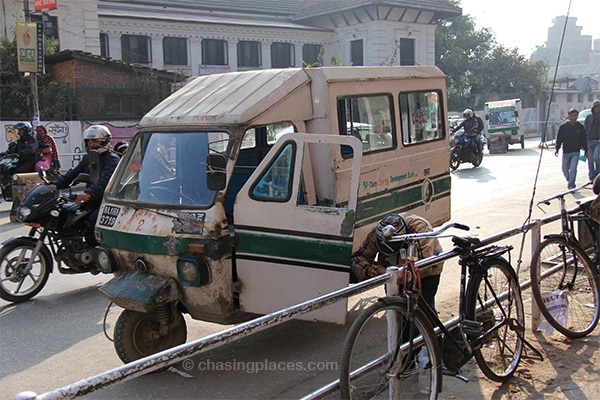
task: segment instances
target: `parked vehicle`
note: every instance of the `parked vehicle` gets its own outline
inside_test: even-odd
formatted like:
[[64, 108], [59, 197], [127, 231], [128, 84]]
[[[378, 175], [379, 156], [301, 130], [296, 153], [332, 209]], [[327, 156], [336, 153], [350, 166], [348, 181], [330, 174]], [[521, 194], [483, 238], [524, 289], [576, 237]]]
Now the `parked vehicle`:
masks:
[[[44, 287], [56, 261], [58, 270], [63, 274], [98, 273], [94, 257], [94, 248], [97, 244], [94, 238], [93, 228], [88, 225], [87, 216], [94, 210], [75, 204], [75, 194], [63, 194], [52, 184], [35, 186], [24, 198], [17, 210], [17, 220], [32, 227], [27, 236], [15, 237], [3, 243], [0, 249], [0, 298], [12, 302], [24, 302], [36, 296]], [[90, 177], [83, 173], [74, 183], [87, 181]]]
[[[347, 286], [351, 280], [350, 257], [376, 222], [388, 213], [408, 211], [424, 216], [437, 226], [450, 218], [450, 188], [445, 76], [437, 67], [327, 67], [323, 68], [261, 70], [201, 76], [167, 98], [142, 118], [135, 136], [108, 185], [96, 228], [98, 267], [104, 272], [116, 275], [100, 289], [102, 294], [124, 309], [115, 326], [114, 347], [125, 363], [186, 341], [185, 312], [195, 319], [228, 324], [251, 319]], [[344, 300], [302, 316], [306, 319], [344, 323], [348, 304]], [[414, 124], [412, 115], [421, 117]]]
[[0, 189], [2, 192], [2, 196], [5, 201], [13, 201], [12, 194], [13, 174], [18, 162], [18, 157], [13, 154], [2, 153], [0, 156]]
[[[463, 133], [452, 135], [451, 139], [450, 162], [450, 168], [453, 170], [457, 170], [461, 163], [472, 163], [473, 167], [477, 167], [481, 164], [483, 157], [483, 152], [477, 152], [473, 146], [469, 146], [469, 138]], [[477, 140], [480, 140], [481, 135], [477, 135]]]
[[524, 149], [524, 139], [525, 135], [524, 120], [521, 99], [510, 99], [508, 100], [494, 101], [486, 102], [484, 105], [485, 128], [484, 133], [490, 151], [499, 147], [503, 147], [504, 152], [508, 150], [509, 144], [514, 144], [519, 143]]

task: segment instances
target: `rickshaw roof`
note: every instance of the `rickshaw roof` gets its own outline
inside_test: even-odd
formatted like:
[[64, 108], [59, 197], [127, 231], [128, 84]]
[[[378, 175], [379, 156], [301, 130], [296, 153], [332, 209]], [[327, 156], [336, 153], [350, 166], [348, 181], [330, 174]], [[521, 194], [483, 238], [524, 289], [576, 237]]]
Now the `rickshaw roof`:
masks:
[[[273, 69], [238, 72], [200, 76], [169, 96], [146, 114], [139, 123], [139, 128], [160, 127], [236, 126], [248, 124], [286, 98], [292, 96], [302, 87], [314, 80], [327, 84], [335, 82], [422, 78], [444, 78], [445, 76], [439, 68], [430, 66], [418, 67], [337, 67]], [[309, 102], [304, 106], [311, 111], [312, 100], [303, 97], [298, 99], [298, 107], [304, 107], [299, 102]]]

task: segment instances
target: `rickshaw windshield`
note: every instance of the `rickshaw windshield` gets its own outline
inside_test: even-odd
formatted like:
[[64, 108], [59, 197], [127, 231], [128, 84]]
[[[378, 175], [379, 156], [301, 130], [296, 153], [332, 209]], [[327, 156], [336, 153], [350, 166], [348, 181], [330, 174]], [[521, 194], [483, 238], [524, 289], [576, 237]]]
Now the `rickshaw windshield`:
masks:
[[180, 206], [207, 207], [213, 204], [216, 192], [207, 188], [206, 181], [206, 158], [208, 154], [226, 153], [228, 147], [229, 135], [225, 132], [190, 132], [188, 133], [141, 133], [136, 136], [118, 167], [107, 191], [108, 199], [130, 202], [152, 203], [164, 206]]

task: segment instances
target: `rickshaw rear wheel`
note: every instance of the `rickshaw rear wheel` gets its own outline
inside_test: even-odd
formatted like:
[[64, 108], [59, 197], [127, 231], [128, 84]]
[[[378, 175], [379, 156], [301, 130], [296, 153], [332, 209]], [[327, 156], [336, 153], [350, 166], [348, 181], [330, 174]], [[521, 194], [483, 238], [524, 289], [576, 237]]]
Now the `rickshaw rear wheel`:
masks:
[[118, 356], [125, 364], [136, 360], [162, 351], [186, 342], [187, 334], [186, 324], [182, 314], [173, 307], [170, 307], [169, 326], [165, 333], [161, 333], [161, 323], [157, 312], [144, 313], [130, 310], [124, 310], [119, 317], [114, 328], [114, 346]]

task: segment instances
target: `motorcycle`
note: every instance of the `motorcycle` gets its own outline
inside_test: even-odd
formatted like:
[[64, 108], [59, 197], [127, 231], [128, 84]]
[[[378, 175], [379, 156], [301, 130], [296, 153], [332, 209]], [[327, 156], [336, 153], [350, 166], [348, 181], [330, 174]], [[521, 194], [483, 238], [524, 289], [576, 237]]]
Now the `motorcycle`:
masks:
[[[69, 187], [68, 193], [61, 193], [57, 187], [49, 183], [43, 169], [39, 174], [44, 184], [35, 187], [27, 194], [17, 209], [16, 220], [32, 227], [28, 236], [16, 237], [4, 242], [0, 250], [0, 297], [4, 300], [17, 303], [26, 301], [34, 297], [43, 289], [53, 269], [53, 260], [57, 261], [57, 267], [60, 273], [67, 274], [89, 273], [98, 274], [94, 256], [94, 249], [97, 243], [94, 237], [94, 229], [88, 222], [88, 216], [94, 209], [83, 204], [80, 206], [75, 203], [76, 196]], [[89, 181], [89, 174], [81, 174], [72, 182], [75, 184]]]
[[[452, 170], [456, 170], [462, 162], [472, 163], [474, 167], [478, 167], [482, 161], [483, 155], [481, 143], [477, 143], [477, 147], [481, 150], [477, 151], [471, 146], [469, 146], [469, 138], [464, 133], [457, 135], [453, 134], [450, 143], [451, 147], [450, 156], [450, 166]], [[480, 142], [480, 135], [477, 135], [476, 140]]]
[[5, 201], [12, 201], [12, 188], [13, 180], [12, 178], [19, 159], [15, 154], [0, 153], [0, 188], [2, 192], [2, 196]]

